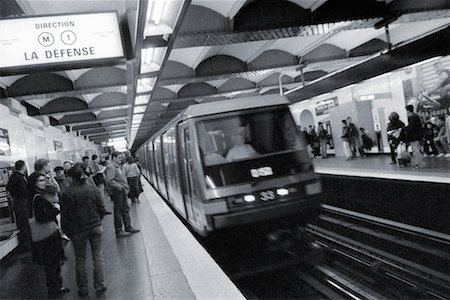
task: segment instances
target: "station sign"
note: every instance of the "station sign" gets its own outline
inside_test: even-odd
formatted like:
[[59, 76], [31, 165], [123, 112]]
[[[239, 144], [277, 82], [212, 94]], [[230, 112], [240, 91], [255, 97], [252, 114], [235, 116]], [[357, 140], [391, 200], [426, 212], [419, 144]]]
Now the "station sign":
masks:
[[93, 66], [108, 62], [120, 62], [125, 56], [120, 29], [116, 12], [106, 12], [102, 13], [93, 13], [69, 15], [59, 15], [6, 19], [0, 20], [0, 71], [2, 75], [15, 74], [35, 69], [48, 70], [48, 66], [52, 69], [64, 69]]

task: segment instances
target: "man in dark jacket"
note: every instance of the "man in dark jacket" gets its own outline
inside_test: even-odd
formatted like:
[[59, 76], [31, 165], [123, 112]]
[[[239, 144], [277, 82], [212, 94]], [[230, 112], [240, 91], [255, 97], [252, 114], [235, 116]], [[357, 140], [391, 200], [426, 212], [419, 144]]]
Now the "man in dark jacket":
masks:
[[10, 193], [13, 200], [13, 209], [15, 214], [16, 224], [20, 232], [19, 235], [19, 251], [25, 252], [29, 250], [31, 241], [30, 230], [28, 222], [28, 219], [30, 215], [31, 207], [29, 200], [27, 185], [26, 172], [26, 166], [24, 160], [20, 160], [15, 163], [15, 170], [9, 179], [7, 189]]
[[[129, 209], [130, 209], [127, 198], [130, 189], [127, 180], [122, 171], [120, 153], [116, 151], [111, 154], [112, 162], [107, 165], [105, 172], [105, 180], [107, 189], [114, 204], [114, 221], [116, 236], [119, 237], [129, 236], [130, 234], [139, 232], [139, 230], [132, 227], [129, 214]], [[125, 228], [124, 232], [122, 228], [122, 221]]]
[[423, 155], [420, 149], [420, 142], [423, 137], [423, 130], [420, 118], [415, 112], [414, 114], [414, 109], [413, 105], [406, 105], [406, 109], [408, 117], [408, 126], [405, 127], [406, 133], [412, 149], [412, 157], [411, 162], [414, 168], [420, 168], [424, 166]]
[[62, 226], [63, 231], [71, 238], [76, 259], [76, 276], [79, 296], [84, 297], [88, 296], [88, 282], [86, 268], [86, 243], [90, 243], [91, 250], [94, 267], [94, 286], [98, 294], [102, 294], [107, 290], [104, 281], [104, 262], [102, 244], [102, 234], [103, 230], [101, 224], [103, 217], [106, 213], [102, 196], [98, 188], [94, 185], [86, 183], [86, 177], [81, 167], [73, 167], [67, 173], [71, 185], [64, 193], [61, 200]]

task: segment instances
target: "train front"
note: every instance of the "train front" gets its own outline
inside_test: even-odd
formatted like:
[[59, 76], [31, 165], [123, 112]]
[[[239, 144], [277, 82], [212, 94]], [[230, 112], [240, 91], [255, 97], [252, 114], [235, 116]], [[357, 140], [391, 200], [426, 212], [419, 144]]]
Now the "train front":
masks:
[[283, 105], [222, 114], [203, 118], [195, 122], [203, 171], [205, 198], [203, 202], [205, 220], [207, 231], [251, 225], [272, 223], [281, 224], [304, 224], [317, 216], [320, 209], [321, 184], [314, 171], [308, 155], [305, 142], [296, 127], [287, 105]]

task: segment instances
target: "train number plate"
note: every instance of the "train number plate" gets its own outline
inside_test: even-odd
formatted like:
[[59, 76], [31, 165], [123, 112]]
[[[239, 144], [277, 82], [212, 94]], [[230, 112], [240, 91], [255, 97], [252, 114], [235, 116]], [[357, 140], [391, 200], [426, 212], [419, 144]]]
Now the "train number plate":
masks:
[[268, 190], [266, 191], [262, 191], [259, 193], [261, 201], [270, 201], [275, 199], [276, 197], [276, 195], [274, 191]]
[[250, 169], [251, 176], [254, 178], [264, 177], [265, 176], [269, 176], [273, 175], [273, 171], [271, 167], [262, 167], [260, 168], [254, 169]]

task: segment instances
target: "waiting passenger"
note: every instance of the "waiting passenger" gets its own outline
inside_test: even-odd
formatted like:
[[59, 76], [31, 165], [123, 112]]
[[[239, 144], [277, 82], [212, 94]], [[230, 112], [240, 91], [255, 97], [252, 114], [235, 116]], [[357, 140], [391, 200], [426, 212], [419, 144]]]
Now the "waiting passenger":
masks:
[[410, 143], [412, 150], [412, 157], [411, 162], [414, 168], [420, 168], [424, 166], [423, 155], [420, 149], [420, 143], [423, 137], [423, 129], [421, 123], [420, 118], [414, 111], [414, 107], [411, 105], [406, 105], [406, 109], [408, 117], [408, 124], [405, 128], [407, 135], [408, 140]]
[[327, 151], [327, 147], [328, 133], [326, 129], [324, 127], [322, 122], [319, 122], [318, 125], [318, 137], [320, 144], [320, 152], [322, 156], [322, 158], [328, 158]]
[[124, 175], [126, 176], [130, 190], [128, 194], [128, 196], [132, 201], [132, 203], [140, 203], [139, 198], [139, 194], [141, 193], [140, 178], [141, 172], [133, 157], [130, 154], [126, 159], [127, 161], [122, 167]]
[[352, 159], [353, 155], [352, 156], [352, 151], [350, 147], [350, 141], [349, 128], [347, 125], [347, 121], [345, 120], [343, 120], [341, 121], [343, 125], [342, 130], [341, 138], [343, 142], [343, 148], [345, 156], [347, 161]]
[[347, 121], [348, 133], [350, 146], [352, 154], [352, 157], [355, 158], [357, 157], [357, 150], [359, 149], [360, 143], [360, 139], [358, 130], [355, 124], [353, 123], [352, 122], [352, 118], [348, 116]]
[[[112, 160], [111, 164], [110, 162], [105, 171], [105, 180], [108, 191], [114, 204], [114, 224], [117, 237], [121, 237], [128, 236], [132, 233], [136, 233], [141, 231], [132, 227], [129, 214], [129, 207], [127, 199], [127, 195], [130, 190], [127, 180], [122, 171], [120, 163], [121, 161], [120, 153], [116, 151], [111, 154]], [[125, 233], [122, 228], [122, 222], [125, 228]]]
[[390, 121], [387, 125], [387, 133], [391, 156], [391, 164], [397, 164], [397, 155], [396, 150], [401, 141], [405, 141], [405, 130], [404, 132], [405, 125], [399, 118], [398, 113], [392, 112], [389, 116], [389, 121]]
[[232, 141], [234, 146], [228, 151], [226, 158], [228, 161], [232, 161], [249, 158], [259, 155], [251, 145], [245, 143], [245, 129], [243, 128], [239, 128], [236, 132], [236, 133], [232, 135]]
[[[60, 261], [65, 258], [64, 252], [59, 231], [55, 229], [55, 232], [46, 238], [40, 241], [32, 243], [32, 256], [34, 262], [45, 267], [46, 280], [48, 291], [48, 298], [55, 298], [70, 291], [68, 288], [62, 286], [62, 280], [60, 272]], [[56, 217], [60, 212], [57, 206], [44, 197], [47, 181], [47, 179], [45, 175], [38, 173], [34, 176], [30, 176], [28, 183], [30, 187], [34, 187], [33, 208], [35, 218], [37, 222], [42, 223], [57, 222]]]
[[[439, 154], [434, 142], [435, 134], [435, 129], [436, 125], [435, 125], [430, 121], [426, 123], [424, 129], [424, 152], [425, 152], [424, 156], [429, 156], [433, 157]], [[431, 152], [430, 150], [431, 147]]]
[[60, 166], [58, 166], [54, 168], [55, 175], [55, 179], [57, 183], [58, 183], [60, 188], [60, 193], [59, 191], [58, 195], [60, 199], [62, 195], [67, 188], [70, 187], [70, 183], [65, 174], [64, 168]]
[[73, 161], [69, 160], [65, 161], [63, 164], [64, 172], [66, 173], [69, 169], [73, 167]]
[[78, 289], [78, 296], [83, 297], [88, 296], [88, 282], [86, 268], [86, 245], [88, 241], [90, 245], [94, 270], [94, 285], [97, 295], [104, 293], [107, 289], [104, 282], [104, 261], [102, 245], [102, 237], [103, 229], [101, 225], [101, 221], [106, 213], [102, 195], [97, 187], [86, 183], [86, 177], [83, 171], [80, 167], [73, 167], [68, 172], [68, 177], [71, 182], [71, 187], [66, 190], [61, 200], [62, 222], [62, 228], [68, 235], [71, 238], [76, 259], [76, 277]]
[[365, 157], [366, 155], [365, 150], [369, 150], [370, 151], [374, 144], [372, 140], [366, 133], [365, 129], [361, 127], [360, 130], [361, 133], [362, 145], [358, 147], [361, 157]]
[[19, 230], [19, 252], [26, 252], [30, 250], [30, 245], [31, 241], [30, 234], [30, 230], [28, 222], [28, 219], [30, 215], [31, 207], [29, 200], [27, 187], [26, 172], [27, 171], [25, 163], [23, 160], [18, 160], [15, 164], [15, 170], [9, 179], [7, 189], [9, 191], [12, 198], [12, 205], [15, 215], [16, 223]]
[[82, 159], [83, 166], [83, 170], [84, 172], [87, 176], [91, 176], [93, 173], [91, 169], [91, 162], [89, 157], [88, 156], [84, 156]]

